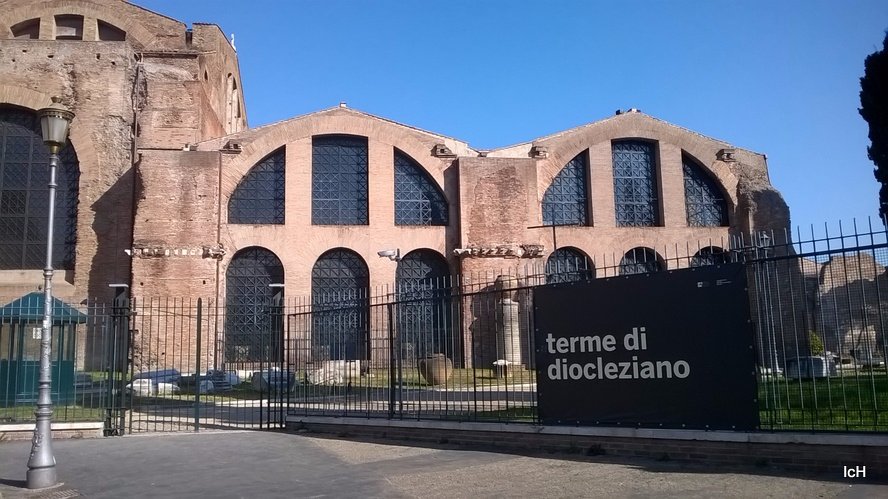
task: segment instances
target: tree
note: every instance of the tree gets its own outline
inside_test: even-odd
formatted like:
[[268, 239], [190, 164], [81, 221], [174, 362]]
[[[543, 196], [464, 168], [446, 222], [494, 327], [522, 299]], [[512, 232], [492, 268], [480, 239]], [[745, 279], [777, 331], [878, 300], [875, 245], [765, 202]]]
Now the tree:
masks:
[[879, 197], [880, 208], [879, 213], [884, 223], [888, 221], [888, 32], [886, 32], [883, 48], [869, 55], [865, 60], [865, 70], [864, 75], [861, 79], [861, 90], [860, 95], [861, 103], [860, 114], [869, 126], [869, 138], [872, 144], [868, 148], [868, 155], [875, 165], [875, 177], [881, 185]]

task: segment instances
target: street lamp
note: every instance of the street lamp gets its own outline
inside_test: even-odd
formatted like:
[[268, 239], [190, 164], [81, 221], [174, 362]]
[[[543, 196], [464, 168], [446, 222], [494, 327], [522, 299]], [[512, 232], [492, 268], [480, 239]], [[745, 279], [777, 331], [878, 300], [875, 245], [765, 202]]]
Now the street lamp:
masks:
[[69, 125], [75, 114], [61, 106], [59, 97], [53, 97], [51, 106], [37, 111], [40, 118], [43, 139], [50, 152], [49, 169], [49, 190], [47, 232], [46, 263], [44, 270], [44, 313], [40, 346], [40, 359], [38, 385], [38, 395], [35, 413], [36, 421], [26, 480], [27, 487], [31, 489], [47, 488], [57, 484], [56, 464], [52, 449], [51, 419], [53, 412], [51, 396], [51, 359], [52, 309], [52, 291], [51, 284], [53, 273], [52, 262], [54, 213], [55, 209], [56, 179], [56, 172], [59, 161], [59, 152], [67, 141]]

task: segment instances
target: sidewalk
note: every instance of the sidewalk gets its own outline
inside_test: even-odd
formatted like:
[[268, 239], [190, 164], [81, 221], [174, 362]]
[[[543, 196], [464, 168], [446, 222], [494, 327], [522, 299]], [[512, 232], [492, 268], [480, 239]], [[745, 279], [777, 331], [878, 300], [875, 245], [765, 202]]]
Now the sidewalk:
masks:
[[721, 497], [888, 497], [888, 485], [869, 484], [833, 476], [811, 477], [782, 477], [767, 469], [717, 469], [644, 460], [630, 461], [574, 455], [526, 456], [459, 449], [418, 447], [328, 439], [301, 433], [290, 433], [222, 431], [54, 441], [54, 448], [61, 487], [35, 492], [23, 488], [30, 442], [0, 443], [0, 493], [3, 499], [88, 497], [92, 498], [211, 497], [226, 498], [257, 497], [402, 497], [406, 498], [513, 497], [668, 497], [702, 498]]

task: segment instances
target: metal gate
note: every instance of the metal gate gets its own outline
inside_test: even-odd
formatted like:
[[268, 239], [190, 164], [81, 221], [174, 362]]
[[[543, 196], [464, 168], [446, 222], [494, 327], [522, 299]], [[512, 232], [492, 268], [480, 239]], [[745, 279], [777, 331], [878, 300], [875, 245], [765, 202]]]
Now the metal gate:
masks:
[[249, 344], [230, 345], [224, 333], [226, 310], [211, 301], [174, 299], [138, 301], [121, 292], [115, 300], [107, 325], [103, 369], [106, 383], [105, 435], [148, 432], [199, 431], [203, 429], [274, 429], [283, 427], [284, 416], [295, 382], [293, 373], [285, 369], [284, 362], [281, 297], [277, 294], [268, 304], [250, 309], [247, 323], [254, 325]]

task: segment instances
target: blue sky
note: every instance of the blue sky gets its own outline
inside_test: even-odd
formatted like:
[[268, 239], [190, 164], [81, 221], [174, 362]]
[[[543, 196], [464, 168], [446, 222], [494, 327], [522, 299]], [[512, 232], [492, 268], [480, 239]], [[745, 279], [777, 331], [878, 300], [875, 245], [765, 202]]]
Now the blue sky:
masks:
[[137, 4], [187, 23], [210, 22], [235, 35], [250, 126], [257, 126], [347, 102], [350, 107], [466, 141], [475, 148], [488, 149], [521, 142], [608, 117], [617, 109], [635, 108], [669, 122], [768, 155], [771, 178], [790, 206], [793, 226], [809, 227], [878, 217], [878, 189], [867, 154], [867, 126], [857, 112], [864, 57], [881, 46], [888, 24], [888, 4], [885, 0], [707, 1], [661, 0], [637, 1], [356, 1], [133, 0]]

